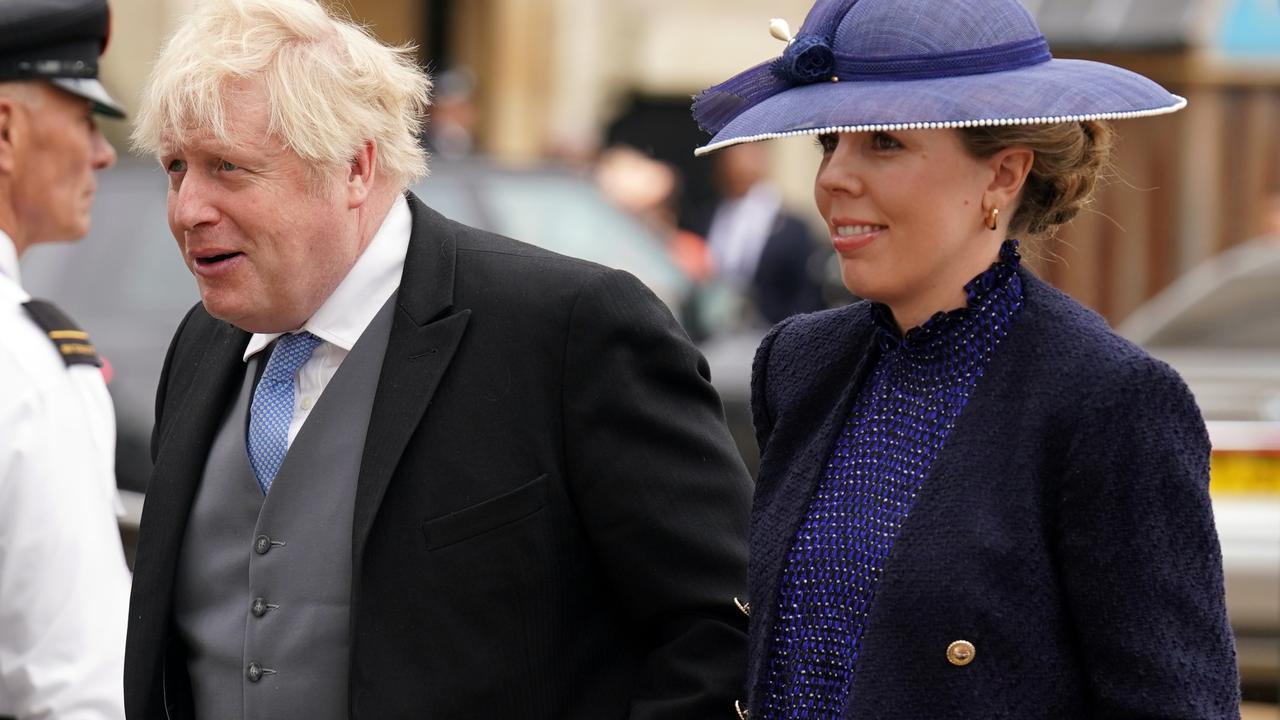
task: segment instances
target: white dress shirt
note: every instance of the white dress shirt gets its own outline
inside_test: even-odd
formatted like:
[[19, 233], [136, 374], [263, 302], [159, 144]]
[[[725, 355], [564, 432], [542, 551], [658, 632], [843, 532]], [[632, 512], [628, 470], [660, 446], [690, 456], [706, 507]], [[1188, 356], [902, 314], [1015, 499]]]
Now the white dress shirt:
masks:
[[67, 366], [45, 332], [31, 320], [21, 305], [31, 298], [21, 287], [15, 245], [0, 231], [0, 716], [70, 720], [113, 720], [123, 718], [122, 672], [130, 580], [116, 521], [120, 506], [114, 475], [115, 417], [100, 369], [87, 364]]
[[[412, 220], [406, 199], [402, 194], [394, 203], [376, 234], [347, 275], [311, 318], [295, 332], [308, 331], [322, 340], [306, 363], [300, 368], [295, 379], [294, 410], [288, 433], [288, 444], [292, 443], [318, 399], [360, 336], [385, 303], [398, 289], [410, 239]], [[245, 362], [269, 346], [281, 333], [257, 333], [252, 336], [244, 354]]]
[[755, 185], [742, 197], [720, 201], [716, 209], [707, 236], [708, 247], [718, 275], [743, 287], [749, 287], [752, 283], [760, 260], [776, 219], [782, 207], [782, 198], [769, 183], [761, 182]]

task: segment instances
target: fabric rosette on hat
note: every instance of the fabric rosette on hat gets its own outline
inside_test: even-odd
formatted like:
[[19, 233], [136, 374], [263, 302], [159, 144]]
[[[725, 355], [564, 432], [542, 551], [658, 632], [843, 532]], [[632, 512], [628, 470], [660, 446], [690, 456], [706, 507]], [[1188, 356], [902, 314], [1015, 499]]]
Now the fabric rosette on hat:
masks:
[[773, 23], [774, 34], [789, 42], [781, 56], [745, 71], [695, 97], [693, 117], [713, 138], [695, 153], [701, 155], [734, 144], [802, 134], [1045, 123], [1131, 118], [1175, 112], [1187, 101], [1135, 72], [1103, 63], [1055, 58], [1032, 16], [1015, 0], [818, 0], [795, 38], [780, 20]]

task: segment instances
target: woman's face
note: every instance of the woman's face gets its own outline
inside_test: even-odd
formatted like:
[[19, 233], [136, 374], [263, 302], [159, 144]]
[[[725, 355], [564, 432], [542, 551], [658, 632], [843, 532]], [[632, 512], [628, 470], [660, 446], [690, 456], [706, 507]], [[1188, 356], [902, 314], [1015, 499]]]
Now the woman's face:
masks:
[[998, 164], [969, 155], [954, 129], [829, 134], [818, 137], [824, 155], [815, 182], [816, 205], [826, 222], [840, 263], [844, 284], [856, 295], [890, 305], [902, 325], [899, 307], [934, 305], [923, 316], [963, 303], [963, 285], [995, 260], [1003, 234], [985, 228], [984, 197], [995, 181]]

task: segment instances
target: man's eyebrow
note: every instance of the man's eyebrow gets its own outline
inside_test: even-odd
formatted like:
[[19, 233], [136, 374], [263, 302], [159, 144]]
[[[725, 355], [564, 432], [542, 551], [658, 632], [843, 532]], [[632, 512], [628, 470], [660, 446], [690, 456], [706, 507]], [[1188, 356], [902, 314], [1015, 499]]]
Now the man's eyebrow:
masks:
[[231, 155], [242, 155], [249, 150], [243, 145], [224, 144], [214, 141], [198, 143], [189, 143], [181, 145], [161, 145], [161, 155], [185, 154], [197, 152], [218, 156]]

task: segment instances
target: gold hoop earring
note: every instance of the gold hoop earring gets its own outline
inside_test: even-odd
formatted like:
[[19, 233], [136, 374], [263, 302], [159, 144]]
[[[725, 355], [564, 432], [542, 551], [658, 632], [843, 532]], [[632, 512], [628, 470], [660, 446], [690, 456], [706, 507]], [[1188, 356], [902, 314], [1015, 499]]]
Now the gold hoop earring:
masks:
[[999, 209], [993, 206], [987, 216], [987, 220], [986, 227], [990, 230], [995, 232], [998, 228], [998, 223]]

